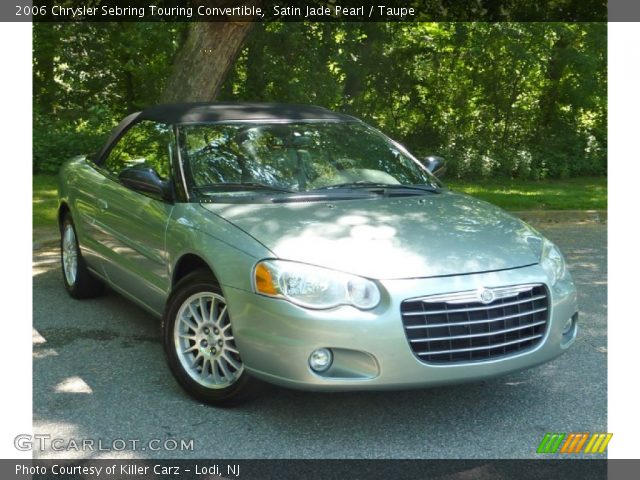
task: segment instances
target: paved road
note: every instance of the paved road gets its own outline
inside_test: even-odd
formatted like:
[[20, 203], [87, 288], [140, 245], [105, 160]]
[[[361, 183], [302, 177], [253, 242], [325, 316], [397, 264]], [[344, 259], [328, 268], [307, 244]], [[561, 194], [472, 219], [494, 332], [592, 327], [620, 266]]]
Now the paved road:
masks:
[[139, 447], [154, 439], [194, 440], [193, 451], [97, 451], [57, 451], [48, 448], [34, 455], [40, 458], [65, 457], [88, 458], [114, 457], [145, 458], [531, 458], [545, 431], [607, 431], [607, 319], [606, 224], [565, 224], [539, 227], [564, 250], [579, 288], [581, 315], [580, 333], [576, 344], [567, 354], [543, 366], [496, 380], [450, 387], [404, 392], [315, 394], [268, 387], [258, 399], [239, 408], [223, 410], [200, 405], [187, 397], [175, 383], [165, 364], [156, 320], [112, 292], [94, 301], [73, 301], [64, 293], [55, 248], [45, 248], [34, 252], [33, 289], [34, 342], [33, 377], [34, 432], [65, 440], [102, 439], [102, 448], [121, 448], [122, 441], [140, 440]]

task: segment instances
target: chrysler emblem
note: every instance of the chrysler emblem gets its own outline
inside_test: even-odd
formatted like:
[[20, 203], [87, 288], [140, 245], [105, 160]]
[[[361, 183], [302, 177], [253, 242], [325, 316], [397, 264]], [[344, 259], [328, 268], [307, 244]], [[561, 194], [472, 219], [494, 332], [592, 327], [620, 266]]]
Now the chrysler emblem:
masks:
[[478, 290], [478, 296], [480, 301], [485, 304], [491, 303], [495, 298], [494, 292], [490, 289], [484, 288], [482, 288]]

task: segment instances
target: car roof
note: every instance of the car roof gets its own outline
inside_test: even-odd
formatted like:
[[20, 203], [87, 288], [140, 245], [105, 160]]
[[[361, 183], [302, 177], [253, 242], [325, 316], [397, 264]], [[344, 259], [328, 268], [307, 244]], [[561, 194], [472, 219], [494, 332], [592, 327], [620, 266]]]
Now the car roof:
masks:
[[169, 124], [214, 122], [227, 121], [260, 121], [314, 120], [353, 121], [353, 117], [331, 111], [323, 107], [311, 105], [275, 103], [240, 103], [190, 103], [168, 104], [153, 106], [141, 111], [137, 116], [136, 120], [149, 120]]

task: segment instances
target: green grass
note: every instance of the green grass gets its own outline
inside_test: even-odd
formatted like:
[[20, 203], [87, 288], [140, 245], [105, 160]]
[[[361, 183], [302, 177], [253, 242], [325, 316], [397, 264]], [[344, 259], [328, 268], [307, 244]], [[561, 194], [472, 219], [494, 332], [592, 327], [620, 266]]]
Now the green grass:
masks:
[[49, 227], [54, 230], [56, 225], [57, 193], [57, 177], [52, 175], [34, 175], [33, 180], [33, 225], [34, 229], [45, 228]]
[[[451, 179], [445, 182], [449, 188], [475, 196], [509, 210], [529, 210], [533, 209], [552, 210], [605, 210], [607, 206], [607, 179], [599, 177], [562, 180], [548, 180], [539, 182], [501, 179], [495, 180], [460, 181]], [[56, 222], [57, 192], [57, 178], [51, 175], [33, 175], [33, 228], [55, 228]]]
[[468, 181], [450, 180], [444, 179], [446, 185], [453, 190], [469, 194], [492, 203], [508, 210], [607, 210], [607, 177], [586, 177], [562, 180], [526, 181], [501, 179]]

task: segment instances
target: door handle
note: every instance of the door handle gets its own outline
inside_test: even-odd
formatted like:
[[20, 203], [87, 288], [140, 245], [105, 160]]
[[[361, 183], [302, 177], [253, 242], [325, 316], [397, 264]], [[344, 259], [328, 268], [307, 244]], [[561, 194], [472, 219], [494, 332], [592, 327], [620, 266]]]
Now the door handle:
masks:
[[108, 209], [108, 204], [105, 200], [99, 199], [97, 201], [99, 209], [103, 211], [107, 209]]

